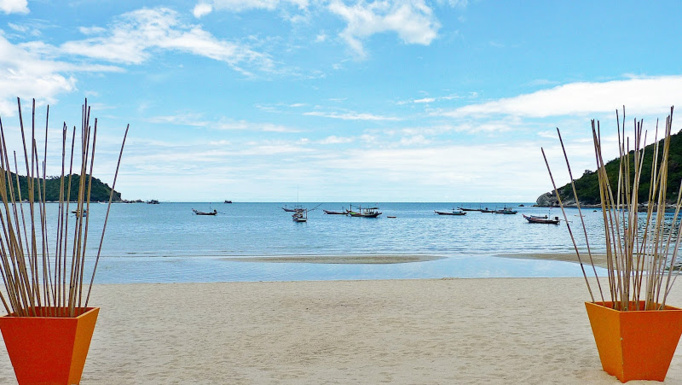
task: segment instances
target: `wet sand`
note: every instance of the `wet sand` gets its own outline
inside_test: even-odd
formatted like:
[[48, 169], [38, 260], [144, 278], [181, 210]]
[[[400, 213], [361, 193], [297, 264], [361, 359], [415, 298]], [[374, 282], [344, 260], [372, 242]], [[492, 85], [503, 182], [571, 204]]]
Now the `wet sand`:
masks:
[[310, 255], [302, 256], [298, 255], [296, 256], [260, 256], [232, 258], [224, 258], [221, 260], [236, 262], [253, 262], [276, 263], [304, 263], [327, 264], [390, 264], [407, 263], [431, 261], [446, 258], [441, 256], [423, 255], [343, 255], [336, 256], [334, 255]]
[[[521, 259], [539, 259], [552, 260], [576, 263], [580, 263], [575, 253], [563, 254], [553, 253], [529, 253], [525, 254], [504, 254], [496, 255], [497, 257]], [[585, 253], [580, 255], [583, 265], [587, 268], [591, 268], [591, 263], [598, 267], [607, 268], [606, 254], [592, 254], [591, 259], [587, 253]]]
[[[279, 263], [302, 263], [325, 264], [392, 264], [422, 262], [442, 259], [448, 257], [436, 255], [413, 255], [383, 254], [381, 255], [303, 255], [281, 256], [249, 256], [229, 258], [221, 258], [225, 261], [238, 262]], [[524, 254], [503, 254], [493, 255], [496, 257], [504, 258], [538, 260], [539, 259], [561, 261], [566, 262], [579, 263], [575, 253], [568, 253], [564, 254], [554, 253], [528, 253]], [[592, 254], [592, 260], [596, 266], [606, 268], [606, 256], [603, 254]], [[590, 256], [586, 254], [580, 256], [585, 266], [590, 267]]]

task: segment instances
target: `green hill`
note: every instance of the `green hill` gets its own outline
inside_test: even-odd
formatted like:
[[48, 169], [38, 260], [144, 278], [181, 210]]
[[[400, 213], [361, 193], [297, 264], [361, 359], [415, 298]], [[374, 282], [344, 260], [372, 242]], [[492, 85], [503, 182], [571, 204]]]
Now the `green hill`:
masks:
[[[111, 187], [97, 178], [93, 177], [91, 191], [91, 202], [108, 202], [111, 194]], [[45, 181], [45, 189], [46, 201], [59, 201], [60, 195], [60, 177], [48, 177]], [[71, 174], [71, 189], [70, 196], [66, 196], [68, 183], [68, 175], [64, 179], [65, 186], [64, 188], [65, 200], [76, 201], [77, 197], [80, 180], [80, 175], [76, 174]], [[19, 184], [21, 188], [21, 197], [24, 201], [28, 199], [28, 177], [19, 175]], [[15, 199], [19, 199], [17, 194], [16, 181], [16, 175], [12, 173], [12, 182], [15, 187]], [[114, 192], [113, 202], [121, 201], [121, 194], [118, 192]], [[34, 200], [38, 200], [37, 196], [34, 196]], [[43, 181], [40, 179], [41, 187]], [[86, 183], [89, 181], [86, 178]]]
[[[678, 133], [671, 135], [669, 159], [667, 197], [668, 202], [675, 202], [682, 177], [682, 133]], [[575, 184], [578, 197], [582, 205], [600, 205], [598, 179], [597, 172], [588, 170], [579, 178], [575, 180]], [[645, 154], [639, 190], [639, 201], [645, 203], [648, 199], [651, 175], [651, 168], [655, 143], [645, 147]], [[619, 164], [620, 160], [617, 158], [606, 163], [606, 170], [615, 195], [617, 183]], [[570, 183], [558, 188], [562, 201], [568, 205], [575, 204], [572, 188]], [[539, 197], [536, 203], [540, 206], [554, 206], [558, 204], [553, 192], [549, 192]], [[630, 151], [630, 169], [634, 171], [634, 151]], [[659, 160], [663, 147], [663, 141], [659, 140]]]

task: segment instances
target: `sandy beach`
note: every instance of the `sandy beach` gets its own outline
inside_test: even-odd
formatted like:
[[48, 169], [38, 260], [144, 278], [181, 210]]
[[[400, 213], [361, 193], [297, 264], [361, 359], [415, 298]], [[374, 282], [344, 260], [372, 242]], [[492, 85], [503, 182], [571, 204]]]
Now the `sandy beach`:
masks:
[[[620, 382], [602, 371], [583, 303], [589, 296], [582, 278], [537, 278], [533, 279], [470, 279], [180, 284], [145, 284], [99, 285], [94, 289], [92, 303], [101, 309], [81, 384], [476, 384], [615, 384]], [[0, 352], [0, 384], [16, 383], [3, 343]], [[682, 385], [682, 351], [678, 349], [665, 383]], [[669, 304], [682, 305], [682, 287], [678, 284]]]

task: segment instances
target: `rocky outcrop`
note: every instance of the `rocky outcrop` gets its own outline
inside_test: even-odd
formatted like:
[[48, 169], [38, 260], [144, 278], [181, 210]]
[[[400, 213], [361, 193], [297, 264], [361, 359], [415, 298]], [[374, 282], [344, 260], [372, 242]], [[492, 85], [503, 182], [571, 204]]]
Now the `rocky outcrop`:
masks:
[[558, 199], [556, 198], [556, 194], [553, 192], [548, 192], [538, 197], [536, 201], [536, 206], [543, 207], [549, 207], [558, 206]]
[[[559, 201], [556, 196], [553, 190], [552, 192], [548, 192], [538, 197], [536, 201], [536, 206], [541, 207], [559, 207]], [[576, 204], [575, 200], [571, 198], [569, 199], [564, 198], [562, 202], [565, 207], [575, 206]], [[583, 206], [588, 206], [587, 204]]]

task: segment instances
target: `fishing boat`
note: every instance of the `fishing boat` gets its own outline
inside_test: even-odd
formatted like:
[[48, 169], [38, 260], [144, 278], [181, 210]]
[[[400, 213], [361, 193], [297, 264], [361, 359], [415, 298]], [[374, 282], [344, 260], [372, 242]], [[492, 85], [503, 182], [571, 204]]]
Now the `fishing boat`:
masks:
[[336, 211], [322, 209], [325, 214], [332, 215], [347, 215], [348, 213], [348, 212], [344, 210], [345, 211]]
[[300, 223], [307, 222], [307, 211], [309, 210], [303, 209], [299, 211], [294, 212], [292, 216], [292, 220], [297, 223]]
[[305, 210], [301, 207], [297, 206], [293, 208], [290, 208], [285, 205], [285, 206], [281, 208], [286, 212], [290, 212], [292, 213], [299, 212]]
[[554, 219], [547, 218], [547, 216], [542, 217], [538, 216], [534, 216], [532, 215], [528, 216], [524, 214], [522, 214], [525, 219], [530, 223], [552, 224], [558, 225], [560, 221], [559, 217], [554, 217]]
[[230, 200], [225, 200], [224, 203], [226, 204], [230, 204], [233, 202]]
[[217, 215], [217, 211], [215, 208], [213, 211], [207, 212], [201, 211], [194, 209], [191, 210], [197, 215], [210, 215], [214, 216]]
[[470, 208], [459, 207], [458, 209], [461, 211], [469, 211], [473, 212], [476, 211], [480, 211], [478, 212], [482, 211], [482, 209], [478, 209]]
[[504, 214], [508, 215], [511, 214], [517, 214], [517, 211], [513, 210], [510, 208], [504, 207], [504, 208], [500, 210], [496, 210], [492, 213], [500, 214]]
[[434, 210], [435, 213], [439, 215], [461, 216], [466, 215], [466, 212], [459, 210], [452, 209], [452, 211], [442, 211]]
[[358, 211], [354, 211], [350, 210], [349, 209], [348, 214], [352, 217], [377, 218], [378, 216], [382, 214], [382, 213], [378, 211], [378, 207], [372, 207], [366, 208], [358, 207]]

